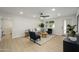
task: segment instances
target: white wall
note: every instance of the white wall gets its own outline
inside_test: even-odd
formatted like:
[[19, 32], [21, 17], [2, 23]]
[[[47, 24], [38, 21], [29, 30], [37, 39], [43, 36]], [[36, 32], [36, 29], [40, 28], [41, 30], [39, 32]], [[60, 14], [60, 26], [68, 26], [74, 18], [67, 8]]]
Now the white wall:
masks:
[[[33, 29], [38, 27], [40, 20], [38, 19], [31, 19], [18, 17], [13, 17], [13, 20], [12, 21], [13, 25], [12, 30], [13, 28], [12, 33], [12, 38], [14, 38], [24, 36], [24, 34], [25, 30], [29, 29]], [[64, 25], [63, 27], [64, 23], [64, 20], [67, 20], [67, 24], [71, 24], [72, 25], [76, 24], [76, 17], [74, 16], [70, 16], [66, 17], [57, 18], [53, 21], [55, 21], [55, 28], [53, 30], [54, 34], [61, 35], [65, 34], [64, 33]]]
[[62, 35], [63, 30], [62, 32], [63, 20], [60, 18], [54, 20], [55, 22], [55, 28], [53, 29], [53, 33], [57, 35]]
[[[33, 27], [33, 29], [38, 27], [38, 25], [40, 21], [41, 20], [32, 18], [31, 19], [29, 18], [23, 18], [18, 16], [14, 17], [16, 16], [11, 16], [12, 20], [12, 25], [13, 23], [12, 28], [12, 38], [14, 38], [24, 36], [24, 34], [25, 30], [30, 29], [32, 29]], [[70, 25], [78, 24], [76, 23], [77, 21], [76, 16], [74, 15], [70, 16], [62, 17], [54, 19], [55, 23], [55, 28], [53, 30], [54, 34], [61, 35], [65, 34], [64, 33], [64, 27], [63, 29], [64, 25], [63, 27], [64, 23], [63, 25], [65, 19], [66, 21], [67, 19], [67, 24], [72, 24]]]
[[[37, 19], [33, 18], [29, 19], [31, 18], [22, 18], [22, 15], [21, 17], [17, 15], [17, 16], [4, 13], [0, 13], [0, 15], [4, 18], [5, 17], [9, 17], [12, 21], [12, 38], [14, 38], [24, 36], [24, 34], [25, 30], [30, 29], [32, 29], [37, 28], [40, 22], [39, 18]], [[1, 24], [1, 23], [0, 22], [0, 24]]]
[[13, 28], [12, 33], [12, 38], [14, 38], [24, 36], [24, 34], [25, 30], [37, 28], [39, 23], [39, 20], [37, 19], [30, 19], [18, 17], [13, 17], [13, 22], [12, 20], [13, 25], [12, 30]]
[[1, 39], [1, 35], [2, 37], [1, 30], [1, 16], [0, 19], [0, 41]]
[[[54, 20], [55, 22], [54, 34], [61, 35], [65, 34], [64, 33], [64, 20], [68, 21], [67, 22], [67, 24], [69, 24], [73, 25], [77, 24], [76, 21], [77, 23], [76, 16], [74, 14], [73, 16], [63, 17], [57, 18]], [[76, 29], [75, 28], [75, 30], [76, 30]]]

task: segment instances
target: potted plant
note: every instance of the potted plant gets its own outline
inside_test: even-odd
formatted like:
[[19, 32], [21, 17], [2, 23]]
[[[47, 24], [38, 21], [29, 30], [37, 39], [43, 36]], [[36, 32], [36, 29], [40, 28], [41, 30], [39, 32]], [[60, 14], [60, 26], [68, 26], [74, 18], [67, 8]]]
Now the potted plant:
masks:
[[76, 26], [76, 25], [71, 26], [71, 25], [68, 24], [67, 27], [67, 34], [69, 38], [73, 41], [77, 40], [76, 39], [75, 35], [76, 37], [76, 31], [74, 30]]
[[39, 26], [40, 27], [42, 32], [44, 32], [44, 23], [40, 23]]
[[44, 28], [44, 23], [41, 23], [39, 26], [42, 28]]

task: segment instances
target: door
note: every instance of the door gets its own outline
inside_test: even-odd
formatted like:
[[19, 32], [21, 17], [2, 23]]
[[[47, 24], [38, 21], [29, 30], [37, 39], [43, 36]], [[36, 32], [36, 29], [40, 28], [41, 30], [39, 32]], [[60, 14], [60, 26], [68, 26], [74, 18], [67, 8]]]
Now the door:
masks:
[[63, 24], [64, 24], [63, 19], [57, 19], [55, 20], [55, 24], [54, 33], [57, 35], [63, 35], [64, 30], [63, 27], [64, 29]]
[[10, 51], [11, 50], [11, 46], [12, 34], [12, 23], [10, 18], [5, 17], [5, 18], [2, 19], [2, 40], [1, 41], [2, 45], [2, 49]]

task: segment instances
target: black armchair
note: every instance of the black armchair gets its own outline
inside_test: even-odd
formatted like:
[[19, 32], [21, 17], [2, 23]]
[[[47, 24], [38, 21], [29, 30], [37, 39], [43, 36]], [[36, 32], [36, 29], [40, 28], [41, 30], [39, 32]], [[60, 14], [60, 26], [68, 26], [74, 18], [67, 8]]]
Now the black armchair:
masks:
[[32, 40], [35, 44], [37, 40], [40, 39], [40, 35], [37, 35], [35, 32], [29, 31], [30, 40]]

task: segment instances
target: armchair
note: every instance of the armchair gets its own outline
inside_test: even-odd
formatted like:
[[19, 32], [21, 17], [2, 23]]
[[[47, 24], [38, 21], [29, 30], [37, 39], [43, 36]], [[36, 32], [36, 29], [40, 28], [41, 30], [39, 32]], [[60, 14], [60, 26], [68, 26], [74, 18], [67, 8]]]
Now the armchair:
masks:
[[29, 31], [30, 40], [32, 40], [35, 44], [37, 40], [40, 39], [40, 35], [37, 35], [35, 32]]

